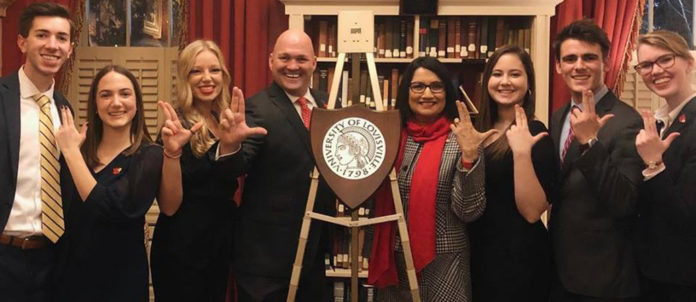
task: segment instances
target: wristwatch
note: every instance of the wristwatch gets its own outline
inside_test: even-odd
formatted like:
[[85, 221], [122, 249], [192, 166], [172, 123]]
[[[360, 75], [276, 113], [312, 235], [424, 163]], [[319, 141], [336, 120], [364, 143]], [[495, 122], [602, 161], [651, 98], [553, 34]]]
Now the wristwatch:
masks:
[[592, 147], [598, 140], [596, 137], [592, 137], [594, 138], [590, 138], [585, 144], [580, 144], [579, 147], [581, 153], [583, 153]]
[[660, 161], [649, 161], [646, 165], [646, 169], [649, 170], [654, 170], [661, 166], [662, 164], [662, 162]]

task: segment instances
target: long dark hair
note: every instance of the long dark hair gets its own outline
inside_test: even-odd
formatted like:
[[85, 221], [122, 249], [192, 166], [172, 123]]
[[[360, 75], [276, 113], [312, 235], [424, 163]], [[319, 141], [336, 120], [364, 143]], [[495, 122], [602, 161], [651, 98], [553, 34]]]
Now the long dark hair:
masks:
[[151, 137], [145, 124], [143, 99], [139, 83], [133, 74], [127, 68], [117, 65], [108, 65], [101, 69], [96, 75], [91, 84], [88, 98], [87, 111], [87, 118], [88, 126], [85, 141], [81, 148], [81, 152], [88, 166], [92, 169], [100, 164], [97, 154], [97, 149], [103, 137], [103, 122], [98, 115], [96, 102], [99, 83], [104, 76], [112, 71], [126, 76], [132, 83], [136, 100], [136, 112], [131, 123], [131, 127], [130, 131], [132, 144], [128, 149], [124, 151], [124, 155], [130, 155], [136, 152], [142, 143], [152, 143]]
[[413, 60], [407, 67], [402, 77], [397, 93], [397, 98], [396, 107], [400, 112], [402, 123], [405, 125], [408, 120], [412, 118], [413, 113], [409, 105], [409, 100], [410, 86], [414, 73], [419, 68], [424, 68], [436, 74], [437, 76], [445, 86], [445, 107], [442, 113], [451, 120], [458, 116], [455, 100], [456, 96], [456, 91], [448, 70], [443, 64], [433, 57], [420, 57]]
[[[502, 56], [506, 54], [513, 54], [521, 61], [527, 76], [527, 82], [528, 90], [520, 106], [524, 109], [526, 115], [529, 120], [534, 119], [535, 101], [535, 75], [532, 61], [530, 55], [519, 47], [514, 45], [506, 45], [497, 49], [489, 59], [484, 69], [482, 84], [482, 99], [479, 106], [479, 114], [476, 119], [475, 126], [478, 131], [484, 132], [494, 127], [495, 122], [499, 120], [498, 105], [491, 97], [488, 91], [488, 86], [494, 67]], [[501, 156], [510, 148], [504, 134], [499, 139], [488, 147], [489, 151], [494, 157]]]

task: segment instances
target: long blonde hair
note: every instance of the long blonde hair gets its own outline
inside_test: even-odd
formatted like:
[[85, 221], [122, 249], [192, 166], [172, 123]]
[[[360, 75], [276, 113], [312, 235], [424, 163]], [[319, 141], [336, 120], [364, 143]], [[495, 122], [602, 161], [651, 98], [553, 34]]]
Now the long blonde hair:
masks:
[[[188, 81], [190, 72], [195, 62], [196, 57], [201, 53], [205, 51], [209, 51], [216, 55], [223, 73], [223, 80], [221, 93], [213, 102], [213, 113], [217, 118], [229, 106], [231, 95], [229, 87], [231, 83], [231, 76], [225, 64], [225, 60], [219, 47], [215, 42], [208, 40], [196, 40], [187, 45], [181, 52], [177, 64], [178, 77], [177, 82], [177, 107], [182, 115], [182, 119], [186, 121], [189, 125], [193, 125], [202, 120], [204, 115], [194, 106], [194, 101], [192, 90]], [[197, 157], [202, 157], [215, 142], [206, 125], [204, 123], [200, 130], [194, 133], [190, 141], [192, 152]]]

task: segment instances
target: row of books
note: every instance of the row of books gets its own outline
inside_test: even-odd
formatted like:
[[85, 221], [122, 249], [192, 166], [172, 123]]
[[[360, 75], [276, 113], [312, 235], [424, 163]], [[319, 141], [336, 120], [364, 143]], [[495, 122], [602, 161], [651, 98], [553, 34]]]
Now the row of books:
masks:
[[312, 39], [314, 43], [315, 53], [318, 57], [337, 57], [337, 18], [334, 16], [314, 16], [305, 22], [305, 31]]
[[[326, 269], [337, 269], [335, 268], [352, 269], [352, 264], [351, 253], [352, 249], [351, 245], [352, 233], [350, 228], [338, 226], [335, 230], [334, 238], [334, 242], [332, 254], [334, 267], [329, 267]], [[369, 226], [359, 228], [358, 243], [359, 248], [358, 263], [358, 271], [367, 271], [369, 268], [369, 261], [372, 245], [372, 232], [368, 230]], [[369, 201], [365, 203], [368, 204], [352, 210], [341, 203], [337, 201], [337, 217], [350, 217], [353, 211], [358, 211], [358, 218], [366, 218], [371, 217]]]
[[[369, 76], [368, 71], [363, 69], [358, 76], [359, 77], [357, 89], [353, 89], [353, 78], [350, 72], [346, 70], [342, 71], [342, 75], [338, 90], [338, 98], [336, 107], [346, 107], [355, 104], [361, 104], [371, 109], [376, 109], [376, 99], [373, 94], [369, 80]], [[457, 88], [457, 95], [456, 99], [463, 101], [471, 101], [469, 110], [473, 113], [477, 113], [482, 95], [482, 65], [471, 66], [464, 72], [458, 74], [454, 74], [454, 81], [459, 84]], [[400, 83], [402, 74], [398, 68], [378, 70], [378, 86], [380, 90], [382, 98], [383, 106], [386, 110], [393, 110], [396, 106], [396, 96], [398, 92], [398, 83]], [[330, 88], [334, 75], [334, 69], [324, 68], [315, 70], [312, 80], [312, 88], [329, 93]], [[358, 95], [354, 99], [353, 95]]]
[[375, 57], [382, 58], [413, 58], [414, 54], [414, 39], [413, 41], [414, 33], [412, 18], [398, 17], [383, 17], [375, 21]]
[[[347, 70], [343, 71], [338, 92], [338, 96], [341, 102], [341, 107], [346, 107], [355, 104], [363, 104], [372, 109], [377, 109], [376, 99], [374, 96], [367, 69], [362, 69], [359, 75], [354, 75], [359, 78], [356, 82], [360, 84], [354, 86], [354, 76]], [[383, 106], [387, 109], [394, 109], [396, 104], [396, 96], [401, 73], [397, 68], [386, 69], [382, 72], [378, 71], [378, 80]], [[315, 70], [312, 79], [312, 88], [329, 93], [334, 76], [334, 68], [320, 68]]]
[[[375, 19], [375, 58], [413, 58], [416, 54], [417, 47], [417, 56], [428, 56], [442, 58], [484, 59], [489, 57], [495, 49], [505, 44], [518, 45], [529, 52], [531, 44], [531, 19], [526, 17], [497, 17], [493, 16], [483, 17], [468, 16], [430, 17], [424, 16], [420, 18], [420, 25], [417, 32], [420, 41], [416, 47], [414, 43], [414, 23], [412, 17], [399, 17], [386, 16]], [[306, 31], [315, 42], [315, 52], [318, 57], [337, 57], [337, 17], [325, 16], [310, 18], [305, 24]]]
[[[346, 302], [351, 301], [351, 293], [350, 280], [337, 279], [334, 281], [333, 292], [334, 302]], [[363, 280], [361, 280], [358, 289], [358, 294], [359, 296], [358, 301], [365, 302], [372, 302], [377, 301], [377, 289], [369, 285], [365, 284]]]
[[427, 56], [443, 58], [487, 59], [499, 47], [503, 45], [517, 45], [529, 52], [531, 44], [531, 28], [530, 19], [522, 17], [455, 17], [424, 17], [420, 18], [419, 37], [420, 43], [418, 48], [419, 56]]

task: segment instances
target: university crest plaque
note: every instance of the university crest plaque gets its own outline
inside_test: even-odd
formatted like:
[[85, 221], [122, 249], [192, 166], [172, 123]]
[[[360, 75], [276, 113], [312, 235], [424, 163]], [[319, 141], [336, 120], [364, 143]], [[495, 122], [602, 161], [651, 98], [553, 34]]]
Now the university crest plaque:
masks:
[[312, 114], [311, 125], [311, 141], [312, 149], [317, 168], [328, 184], [340, 200], [352, 209], [356, 208], [371, 196], [379, 187], [391, 171], [398, 152], [401, 127], [399, 111], [393, 111], [375, 112], [360, 105], [356, 105], [342, 109], [332, 110], [315, 108]]

